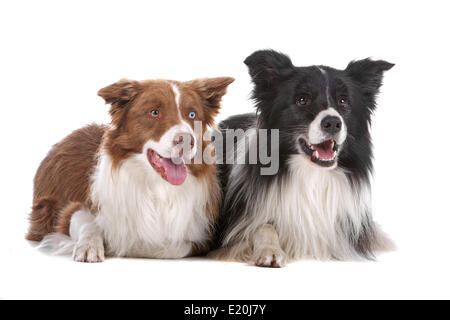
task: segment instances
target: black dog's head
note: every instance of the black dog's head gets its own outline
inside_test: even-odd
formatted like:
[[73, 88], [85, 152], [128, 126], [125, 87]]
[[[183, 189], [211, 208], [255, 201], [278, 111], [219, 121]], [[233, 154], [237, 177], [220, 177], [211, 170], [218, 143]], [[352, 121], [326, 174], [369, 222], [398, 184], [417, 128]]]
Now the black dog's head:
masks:
[[350, 62], [345, 70], [338, 70], [325, 66], [295, 67], [288, 56], [272, 50], [263, 50], [252, 53], [245, 61], [254, 85], [253, 95], [259, 114], [258, 119], [259, 127], [266, 129], [280, 128], [280, 155], [301, 154], [314, 163], [322, 167], [335, 168], [337, 165], [363, 174], [371, 170], [371, 145], [368, 131], [371, 115], [376, 106], [376, 96], [382, 83], [383, 72], [392, 68], [393, 64], [381, 60], [375, 61], [368, 59]]

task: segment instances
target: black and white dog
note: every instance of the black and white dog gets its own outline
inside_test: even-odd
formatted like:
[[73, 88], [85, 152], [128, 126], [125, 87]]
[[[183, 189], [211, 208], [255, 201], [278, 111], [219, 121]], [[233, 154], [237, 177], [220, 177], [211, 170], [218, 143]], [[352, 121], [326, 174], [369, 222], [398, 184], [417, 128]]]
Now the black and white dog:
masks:
[[[225, 153], [224, 159], [239, 153], [263, 147], [256, 133], [261, 129], [268, 129], [268, 143], [277, 142], [277, 151], [271, 151], [279, 154], [279, 166], [276, 174], [262, 175], [260, 170], [266, 166], [259, 160], [254, 164], [225, 164], [221, 166], [221, 179], [225, 196], [218, 231], [218, 245], [220, 249], [212, 253], [212, 257], [248, 261], [260, 266], [281, 267], [288, 261], [306, 257], [324, 260], [329, 259], [345, 260], [363, 258], [373, 258], [375, 251], [393, 249], [393, 244], [372, 219], [370, 181], [372, 166], [372, 154], [369, 130], [372, 114], [376, 107], [376, 97], [382, 84], [383, 72], [393, 68], [393, 63], [368, 59], [351, 62], [344, 71], [324, 66], [295, 67], [288, 56], [271, 50], [262, 50], [252, 54], [245, 61], [254, 84], [253, 97], [257, 110], [256, 114], [234, 116], [221, 123], [219, 127], [223, 133], [232, 129], [246, 130], [244, 136], [231, 142], [235, 147], [232, 155]], [[250, 146], [247, 150], [241, 147], [246, 143]]]

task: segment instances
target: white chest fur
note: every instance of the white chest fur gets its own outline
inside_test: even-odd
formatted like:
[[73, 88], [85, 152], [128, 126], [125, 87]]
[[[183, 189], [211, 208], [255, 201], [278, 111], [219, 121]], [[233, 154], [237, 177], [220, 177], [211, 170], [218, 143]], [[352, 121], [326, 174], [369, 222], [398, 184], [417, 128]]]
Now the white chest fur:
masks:
[[351, 186], [349, 180], [343, 172], [338, 170], [326, 170], [311, 163], [301, 155], [292, 157], [290, 165], [291, 174], [282, 183], [281, 188], [273, 188], [269, 193], [274, 193], [274, 198], [270, 203], [267, 214], [272, 215], [272, 219], [279, 233], [281, 246], [291, 258], [312, 257], [323, 259], [336, 258], [343, 259], [355, 256], [355, 252], [340, 224], [350, 221], [356, 229], [360, 226], [370, 206], [370, 191], [368, 186], [364, 186], [356, 192]]
[[205, 214], [205, 209], [208, 198], [208, 189], [205, 182], [189, 174], [182, 186], [174, 186], [163, 180], [151, 167], [143, 155], [135, 155], [122, 162], [119, 168], [113, 169], [110, 157], [104, 151], [100, 156], [98, 165], [92, 178], [91, 195], [92, 202], [100, 208], [95, 221], [103, 231], [107, 251], [109, 255], [144, 257], [170, 257], [170, 251], [179, 251], [174, 256], [187, 254], [190, 247], [185, 243], [206, 241], [209, 235], [209, 221]]

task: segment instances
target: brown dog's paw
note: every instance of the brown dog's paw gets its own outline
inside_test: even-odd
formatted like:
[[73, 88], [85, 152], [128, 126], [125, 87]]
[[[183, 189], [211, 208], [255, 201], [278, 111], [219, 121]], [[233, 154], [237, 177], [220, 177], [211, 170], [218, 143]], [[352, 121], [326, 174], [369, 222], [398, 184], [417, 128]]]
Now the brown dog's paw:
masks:
[[78, 262], [85, 262], [92, 263], [103, 262], [105, 259], [104, 248], [103, 243], [98, 243], [98, 241], [94, 241], [92, 242], [86, 242], [78, 243], [75, 248], [73, 254], [73, 259]]

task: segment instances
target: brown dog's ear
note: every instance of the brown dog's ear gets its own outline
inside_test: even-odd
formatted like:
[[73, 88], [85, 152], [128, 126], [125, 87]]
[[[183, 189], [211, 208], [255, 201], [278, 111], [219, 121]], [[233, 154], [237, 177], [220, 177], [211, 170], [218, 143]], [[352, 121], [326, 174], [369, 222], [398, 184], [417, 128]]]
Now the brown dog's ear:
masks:
[[221, 100], [223, 96], [226, 92], [228, 85], [232, 83], [235, 79], [231, 77], [218, 77], [216, 78], [208, 78], [193, 80], [192, 83], [203, 101], [205, 113], [207, 117], [206, 121], [208, 125], [212, 125], [214, 122], [214, 117], [218, 114], [220, 107]]
[[104, 99], [106, 103], [111, 104], [110, 114], [112, 115], [118, 111], [136, 97], [136, 95], [140, 92], [142, 88], [141, 84], [137, 81], [130, 80], [126, 79], [121, 79], [121, 80], [102, 89], [98, 90], [98, 95]]

